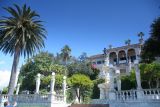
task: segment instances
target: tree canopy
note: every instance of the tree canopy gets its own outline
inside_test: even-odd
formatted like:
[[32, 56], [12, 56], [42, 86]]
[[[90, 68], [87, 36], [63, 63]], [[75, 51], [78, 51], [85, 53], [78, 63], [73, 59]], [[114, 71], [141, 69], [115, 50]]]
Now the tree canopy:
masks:
[[[57, 74], [56, 77], [57, 78], [56, 83], [56, 87], [61, 87], [62, 82], [62, 78], [67, 69], [63, 65], [55, 64], [53, 59], [53, 54], [46, 52], [42, 52], [33, 57], [28, 60], [27, 60], [26, 64], [21, 67], [19, 80], [22, 84], [21, 90], [29, 90], [34, 91], [35, 87], [35, 77], [38, 73], [42, 74], [42, 81], [41, 88], [46, 88], [49, 84], [50, 86], [50, 81], [51, 77], [50, 76], [52, 72], [55, 72]], [[58, 79], [60, 78], [61, 80]]]
[[150, 63], [154, 61], [156, 57], [160, 57], [160, 17], [156, 19], [156, 21], [155, 19], [151, 25], [150, 36], [150, 37], [146, 40], [142, 49], [142, 57], [141, 55], [143, 62], [145, 62]]
[[68, 80], [69, 87], [70, 86], [75, 90], [76, 94], [77, 98], [78, 96], [79, 103], [81, 99], [82, 100], [87, 102], [88, 100], [87, 99], [91, 97], [92, 91], [91, 91], [94, 85], [93, 86], [93, 82], [92, 79], [91, 81], [89, 77], [83, 74], [75, 74], [71, 76]]

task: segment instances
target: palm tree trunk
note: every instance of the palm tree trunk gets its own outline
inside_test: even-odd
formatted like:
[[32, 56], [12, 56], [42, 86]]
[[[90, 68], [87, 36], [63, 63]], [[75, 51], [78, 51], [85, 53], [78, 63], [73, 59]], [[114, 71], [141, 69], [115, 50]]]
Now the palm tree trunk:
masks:
[[15, 86], [16, 82], [15, 84], [16, 80], [17, 74], [18, 73], [17, 68], [19, 61], [20, 55], [19, 51], [17, 52], [15, 52], [13, 61], [11, 73], [10, 80], [9, 84], [8, 95], [13, 95], [14, 93]]

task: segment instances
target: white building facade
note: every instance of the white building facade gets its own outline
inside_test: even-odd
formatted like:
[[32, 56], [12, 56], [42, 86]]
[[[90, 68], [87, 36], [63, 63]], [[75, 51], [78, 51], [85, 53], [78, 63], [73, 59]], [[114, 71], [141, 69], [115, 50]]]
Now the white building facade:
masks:
[[[129, 73], [128, 67], [129, 67], [130, 62], [132, 66], [132, 64], [133, 64], [135, 60], [140, 59], [141, 49], [142, 45], [140, 44], [131, 44], [133, 45], [129, 45], [115, 48], [105, 49], [104, 50], [106, 54], [109, 58], [108, 57], [109, 61], [109, 65], [114, 66], [118, 69], [120, 70], [120, 74], [124, 75]], [[104, 63], [105, 61], [105, 55], [103, 54], [97, 54], [99, 55], [94, 55], [89, 58], [92, 63], [95, 67], [100, 69]]]

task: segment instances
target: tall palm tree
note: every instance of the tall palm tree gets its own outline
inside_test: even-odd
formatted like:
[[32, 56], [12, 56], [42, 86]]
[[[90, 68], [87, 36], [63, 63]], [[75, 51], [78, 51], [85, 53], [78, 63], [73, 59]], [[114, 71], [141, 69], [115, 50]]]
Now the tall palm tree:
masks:
[[69, 46], [67, 45], [66, 45], [62, 48], [61, 53], [61, 54], [63, 61], [65, 64], [66, 65], [69, 58], [70, 58], [71, 50]]
[[0, 35], [0, 49], [3, 53], [7, 54], [11, 54], [11, 56], [14, 56], [11, 72], [8, 94], [11, 95], [13, 94], [14, 90], [15, 83], [17, 72], [17, 68], [19, 61], [20, 56], [23, 55], [25, 58], [26, 56], [28, 57], [32, 55], [37, 51], [44, 47], [44, 39], [46, 38], [45, 34], [46, 32], [41, 23], [43, 21], [38, 20], [39, 16], [36, 12], [31, 10], [31, 8], [24, 5], [21, 7], [15, 4], [14, 7], [10, 7], [4, 8], [10, 15], [9, 17], [2, 17], [4, 18], [0, 20], [0, 29], [2, 32]]

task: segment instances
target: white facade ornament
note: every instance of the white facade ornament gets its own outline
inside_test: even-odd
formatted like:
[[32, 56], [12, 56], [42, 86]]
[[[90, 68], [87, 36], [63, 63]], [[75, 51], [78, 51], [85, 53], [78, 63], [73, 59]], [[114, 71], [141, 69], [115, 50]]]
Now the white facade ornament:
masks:
[[40, 79], [41, 75], [42, 74], [38, 73], [36, 79], [36, 92], [34, 93], [39, 94], [40, 83]]
[[105, 60], [105, 65], [108, 66], [109, 66], [109, 62], [110, 64], [109, 59], [109, 54], [107, 54]]
[[52, 72], [51, 83], [50, 88], [50, 92], [51, 94], [55, 94], [54, 88], [55, 84], [55, 74], [56, 73]]
[[67, 85], [66, 80], [66, 76], [64, 76], [63, 79], [63, 93], [64, 99], [64, 103], [66, 103], [66, 87]]
[[129, 61], [128, 68], [128, 72], [131, 72], [132, 68], [132, 64], [130, 59]]

